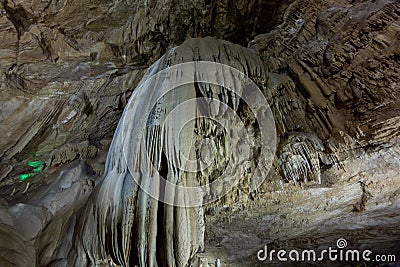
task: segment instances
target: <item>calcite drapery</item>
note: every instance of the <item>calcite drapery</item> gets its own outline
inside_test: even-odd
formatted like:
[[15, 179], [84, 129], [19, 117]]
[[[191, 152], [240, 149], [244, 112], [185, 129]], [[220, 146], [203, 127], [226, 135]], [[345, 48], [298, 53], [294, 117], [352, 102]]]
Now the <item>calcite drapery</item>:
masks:
[[284, 177], [288, 181], [295, 183], [299, 181], [313, 181], [320, 184], [321, 182], [320, 165], [319, 158], [324, 149], [324, 147], [320, 139], [312, 134], [298, 133], [293, 133], [288, 138], [281, 146], [280, 156], [278, 162]]
[[[217, 68], [206, 71], [219, 79], [218, 83], [222, 86], [200, 82], [185, 83], [170, 91], [164, 89], [173, 86], [175, 79], [180, 80], [182, 76], [188, 75], [201, 82], [205, 77], [193, 77], [200, 74], [189, 68], [178, 68], [167, 77], [151, 78], [158, 72], [170, 66], [193, 61], [208, 61], [229, 64], [255, 80], [266, 80], [264, 66], [257, 56], [250, 51], [237, 45], [211, 38], [189, 40], [180, 46], [171, 50], [151, 67], [135, 90], [124, 112], [114, 136], [107, 159], [104, 178], [81, 209], [78, 216], [71, 217], [67, 231], [58, 243], [58, 249], [55, 258], [48, 257], [41, 261], [43, 265], [89, 266], [105, 264], [120, 266], [187, 266], [196, 252], [203, 249], [204, 231], [203, 210], [201, 205], [208, 195], [217, 195], [227, 187], [241, 173], [245, 174], [256, 170], [259, 155], [256, 138], [257, 131], [252, 131], [248, 140], [238, 134], [239, 129], [223, 129], [221, 122], [216, 122], [218, 115], [236, 111], [241, 104], [240, 93], [229, 92], [225, 87], [241, 87], [234, 72], [225, 72]], [[216, 180], [221, 173], [218, 169], [224, 167], [228, 169], [227, 180], [221, 184], [221, 188], [212, 188], [207, 191], [193, 191], [195, 195], [179, 190], [170, 190], [159, 177], [163, 175], [169, 184], [194, 187]], [[202, 157], [202, 163], [209, 168], [192, 171], [182, 170], [186, 162]], [[250, 129], [254, 123], [254, 118], [247, 118], [242, 114], [242, 118]], [[212, 156], [209, 149], [203, 149], [210, 144], [201, 142], [202, 138], [211, 139]], [[214, 113], [215, 120], [207, 120], [204, 113]], [[227, 168], [225, 163], [227, 159], [232, 161], [233, 167]], [[177, 104], [187, 103], [177, 112], [175, 111]], [[71, 246], [67, 255], [65, 246], [69, 242]], [[167, 205], [157, 199], [162, 198]], [[228, 135], [226, 131], [236, 132]], [[213, 158], [210, 162], [207, 157]]]

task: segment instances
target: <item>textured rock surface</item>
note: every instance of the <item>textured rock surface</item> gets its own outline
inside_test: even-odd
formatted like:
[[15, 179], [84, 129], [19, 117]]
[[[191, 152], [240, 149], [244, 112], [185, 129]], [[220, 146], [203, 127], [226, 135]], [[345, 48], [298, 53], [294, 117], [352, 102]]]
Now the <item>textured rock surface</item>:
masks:
[[[293, 113], [300, 119], [280, 123], [281, 132], [302, 130], [315, 132], [320, 138], [326, 139], [339, 130], [347, 132], [365, 146], [391, 142], [396, 143], [398, 136], [399, 67], [399, 1], [358, 1], [348, 6], [346, 1], [325, 1], [319, 4], [313, 1], [294, 1], [285, 12], [282, 23], [269, 33], [257, 36], [250, 46], [259, 52], [271, 72], [287, 74], [297, 85], [295, 92], [297, 101], [290, 101], [290, 97], [285, 96], [278, 100], [277, 118]], [[289, 94], [293, 91], [292, 86], [286, 86], [287, 90], [280, 94]]]
[[[82, 162], [75, 162], [64, 166], [50, 177], [51, 185], [47, 186], [42, 186], [37, 190], [30, 194], [25, 192], [25, 199], [17, 199], [23, 202], [11, 206], [0, 204], [0, 211], [1, 216], [0, 223], [0, 261], [2, 266], [37, 266], [36, 262], [41, 255], [37, 253], [42, 251], [38, 239], [51, 240], [55, 241], [60, 232], [64, 232], [63, 228], [54, 228], [49, 231], [48, 224], [50, 220], [54, 221], [53, 225], [59, 226], [65, 223], [66, 218], [76, 211], [80, 205], [84, 202], [93, 189], [97, 178], [87, 165]], [[42, 179], [41, 183], [45, 183], [46, 179]]]
[[[101, 210], [88, 225], [89, 233], [80, 224], [71, 226], [71, 222], [79, 222], [82, 210], [78, 212], [101, 175], [112, 135], [132, 92], [150, 65], [163, 56], [166, 51], [192, 37], [214, 36], [248, 47], [261, 58], [265, 72], [262, 81], [253, 76], [262, 87], [274, 113], [279, 144], [275, 163], [263, 186], [251, 194], [247, 193], [245, 183], [213, 205], [205, 208], [206, 220], [205, 252], [193, 261], [212, 264], [221, 257], [223, 266], [256, 266], [255, 252], [265, 244], [277, 247], [311, 248], [332, 245], [341, 236], [345, 236], [353, 247], [371, 246], [376, 252], [397, 254], [400, 259], [398, 242], [400, 169], [399, 163], [400, 21], [400, 3], [396, 0], [374, 0], [206, 1], [77, 1], [35, 1], [1, 0], [0, 5], [0, 173], [0, 195], [8, 201], [0, 205], [0, 266], [24, 266], [33, 265], [78, 263], [76, 251], [66, 258], [66, 252], [83, 245], [60, 241], [74, 235], [76, 242], [92, 242], [93, 225], [104, 219]], [[18, 181], [19, 174], [33, 171], [25, 165], [26, 160], [40, 160], [45, 163], [43, 172], [23, 182]], [[90, 211], [100, 203], [104, 195], [97, 190], [86, 204], [86, 209]], [[212, 58], [217, 52], [211, 47], [202, 47], [203, 59]], [[21, 229], [25, 217], [36, 218], [31, 228]], [[181, 51], [175, 56], [190, 60], [194, 53]], [[101, 247], [106, 255], [103, 259], [110, 261], [110, 247]], [[180, 251], [179, 245], [165, 246]], [[152, 216], [150, 207], [143, 216]], [[182, 264], [189, 258], [185, 250]], [[105, 210], [111, 203], [102, 203]], [[139, 220], [127, 221], [136, 225]], [[235, 59], [244, 64], [245, 59]], [[33, 217], [27, 214], [36, 211]]]
[[[271, 249], [290, 248], [307, 249], [334, 246], [337, 239], [344, 236], [353, 248], [370, 248], [377, 253], [387, 253], [399, 254], [398, 243], [399, 206], [398, 195], [400, 174], [398, 165], [399, 123], [399, 52], [400, 6], [399, 1], [315, 1], [293, 1], [286, 10], [281, 24], [269, 33], [258, 36], [248, 45], [260, 54], [270, 72], [270, 97], [278, 131], [281, 137], [281, 148], [278, 152], [278, 166], [283, 176], [308, 179], [312, 163], [302, 155], [303, 145], [298, 149], [293, 146], [304, 143], [303, 132], [316, 134], [323, 142], [319, 160], [314, 161], [321, 173], [322, 187], [288, 188], [286, 183], [279, 191], [274, 191], [274, 171], [270, 172], [271, 179], [252, 201], [245, 200], [230, 207], [224, 202], [209, 211], [206, 234], [208, 242], [217, 246], [209, 248], [209, 253], [199, 257], [222, 258], [224, 263], [230, 266], [265, 266], [255, 258], [257, 250], [267, 243]], [[316, 140], [311, 147], [318, 150], [320, 142]], [[254, 242], [255, 246], [245, 246], [245, 242]], [[336, 265], [330, 261], [327, 265]]]

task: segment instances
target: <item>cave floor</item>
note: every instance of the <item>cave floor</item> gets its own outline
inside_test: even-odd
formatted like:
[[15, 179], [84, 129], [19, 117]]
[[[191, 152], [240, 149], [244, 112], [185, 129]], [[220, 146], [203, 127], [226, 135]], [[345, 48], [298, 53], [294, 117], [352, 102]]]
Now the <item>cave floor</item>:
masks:
[[[400, 214], [400, 172], [399, 163], [395, 161], [399, 154], [399, 147], [391, 147], [383, 150], [361, 154], [349, 160], [344, 161], [342, 168], [332, 168], [323, 172], [322, 180], [331, 180], [332, 184], [325, 184], [320, 187], [285, 184], [282, 190], [257, 194], [254, 200], [240, 201], [229, 206], [216, 208], [212, 215], [206, 215], [206, 251], [199, 256], [203, 261], [213, 264], [217, 258], [221, 259], [222, 266], [255, 266], [282, 265], [282, 262], [267, 263], [258, 261], [256, 256], [258, 251], [266, 245], [272, 249], [296, 249], [301, 250], [310, 249], [321, 250], [330, 246], [335, 247], [337, 239], [344, 238], [348, 243], [347, 248], [363, 250], [368, 249], [377, 254], [395, 254], [399, 260], [400, 252], [400, 234], [399, 230]], [[358, 266], [350, 263], [339, 262], [327, 262], [325, 266]], [[299, 266], [313, 266], [313, 263], [299, 263]], [[287, 266], [296, 266], [292, 261]], [[314, 266], [321, 266], [320, 264], [314, 262]]]

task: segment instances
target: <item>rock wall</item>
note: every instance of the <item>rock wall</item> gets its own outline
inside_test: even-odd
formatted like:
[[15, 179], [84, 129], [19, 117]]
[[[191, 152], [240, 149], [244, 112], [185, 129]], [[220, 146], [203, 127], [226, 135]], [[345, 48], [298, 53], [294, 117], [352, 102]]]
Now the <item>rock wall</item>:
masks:
[[[335, 132], [344, 131], [357, 140], [364, 146], [374, 146], [384, 143], [396, 143], [398, 135], [392, 129], [398, 129], [399, 60], [399, 40], [398, 36], [399, 22], [399, 3], [395, 1], [356, 1], [346, 6], [347, 1], [326, 1], [319, 3], [312, 1], [294, 1], [286, 10], [281, 24], [269, 33], [257, 36], [250, 46], [259, 52], [271, 72], [280, 74], [285, 73], [297, 86], [293, 96], [293, 83], [283, 82], [289, 85], [280, 93], [285, 96], [278, 98], [277, 119], [293, 112], [298, 116], [299, 120], [280, 122], [281, 133], [300, 130], [315, 132], [320, 138], [327, 139]], [[294, 98], [302, 101], [288, 101]]]

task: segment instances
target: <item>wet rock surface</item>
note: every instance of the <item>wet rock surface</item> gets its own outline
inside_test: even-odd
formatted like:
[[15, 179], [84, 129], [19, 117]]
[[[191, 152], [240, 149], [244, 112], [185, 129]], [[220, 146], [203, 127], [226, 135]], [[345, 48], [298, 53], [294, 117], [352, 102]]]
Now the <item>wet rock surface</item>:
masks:
[[[399, 207], [400, 169], [399, 161], [400, 89], [400, 4], [397, 0], [357, 1], [344, 0], [308, 1], [168, 1], [29, 1], [5, 0], [0, 2], [0, 173], [0, 193], [2, 200], [0, 207], [0, 266], [46, 266], [61, 266], [69, 261], [64, 255], [72, 246], [63, 242], [75, 233], [71, 221], [76, 222], [92, 191], [103, 175], [106, 155], [115, 129], [130, 96], [150, 66], [172, 48], [190, 38], [212, 36], [249, 48], [262, 66], [262, 75], [250, 75], [261, 87], [271, 107], [277, 128], [278, 148], [274, 165], [264, 183], [256, 192], [248, 193], [246, 182], [219, 201], [205, 207], [205, 248], [192, 262], [200, 266], [214, 266], [215, 260], [220, 257], [222, 266], [264, 266], [255, 257], [258, 250], [268, 243], [270, 247], [308, 249], [334, 245], [338, 238], [345, 237], [352, 248], [369, 248], [377, 253], [396, 254], [400, 260], [398, 225], [400, 221]], [[207, 37], [204, 41], [188, 41], [207, 59], [218, 58], [218, 46], [229, 47], [233, 44]], [[24, 181], [19, 180], [19, 174], [34, 172], [26, 164], [27, 160], [43, 162], [43, 171]], [[176, 60], [191, 60], [192, 54], [182, 49]], [[239, 64], [246, 65], [245, 60], [238, 58]], [[92, 199], [102, 199], [94, 192]]]

